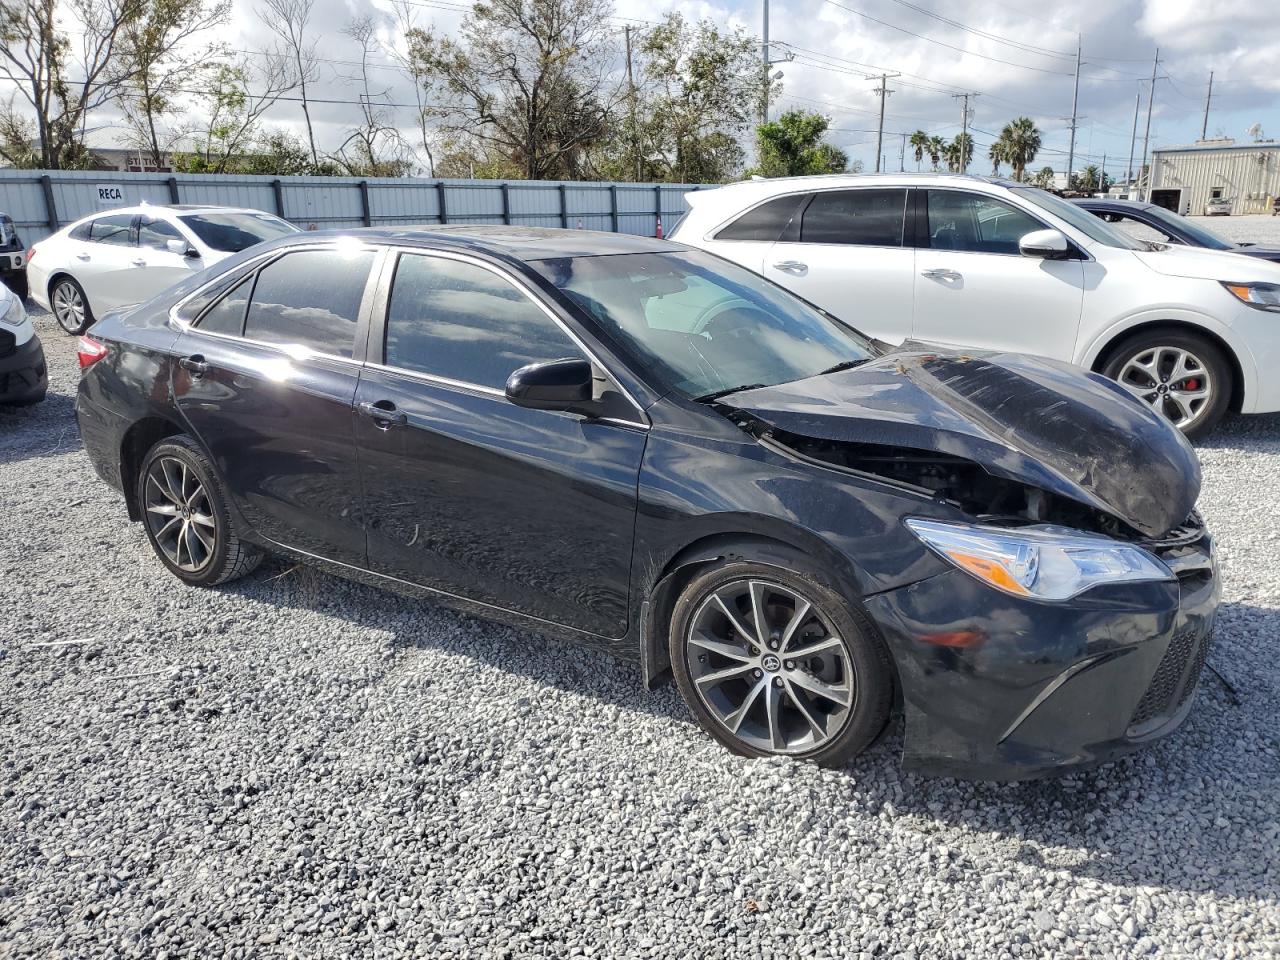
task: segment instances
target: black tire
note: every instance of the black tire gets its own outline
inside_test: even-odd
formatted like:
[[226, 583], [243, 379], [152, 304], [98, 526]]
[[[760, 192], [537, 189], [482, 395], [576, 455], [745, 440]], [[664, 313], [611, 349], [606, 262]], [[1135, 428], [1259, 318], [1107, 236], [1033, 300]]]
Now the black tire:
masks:
[[[1119, 382], [1142, 399], [1176, 422], [1175, 416], [1183, 410], [1182, 403], [1189, 403], [1193, 416], [1177, 425], [1190, 440], [1200, 438], [1210, 434], [1227, 412], [1235, 385], [1233, 367], [1219, 346], [1204, 336], [1188, 331], [1155, 329], [1141, 332], [1124, 340], [1111, 350], [1102, 371], [1104, 375]], [[1164, 387], [1166, 391], [1142, 393], [1147, 378], [1136, 377], [1130, 364], [1154, 356], [1154, 351], [1168, 351], [1161, 355], [1167, 359], [1180, 350], [1195, 360], [1198, 370], [1176, 382], [1165, 384], [1152, 379], [1151, 386], [1157, 389]], [[1210, 394], [1202, 401], [1176, 400], [1175, 393], [1184, 398], [1190, 394], [1175, 390], [1179, 385], [1196, 384], [1201, 378]], [[1195, 372], [1201, 372], [1208, 377], [1194, 377]]]
[[[242, 540], [234, 530], [222, 484], [208, 459], [198, 445], [188, 437], [176, 434], [156, 443], [143, 459], [136, 493], [146, 535], [157, 556], [170, 572], [189, 585], [207, 587], [225, 583], [248, 574], [262, 561], [263, 553], [259, 548]], [[182, 532], [176, 534], [163, 528], [171, 521], [179, 522]], [[163, 491], [165, 486], [182, 491], [177, 500]], [[168, 544], [171, 534], [179, 545], [175, 553]], [[160, 513], [160, 507], [177, 507], [174, 512]], [[187, 504], [185, 511], [178, 506], [179, 499]], [[183, 465], [189, 473], [181, 470], [175, 464]], [[183, 564], [184, 547], [188, 563]]]
[[[88, 300], [81, 285], [72, 277], [64, 274], [59, 276], [50, 284], [49, 295], [51, 310], [60, 326], [70, 335], [79, 335], [84, 333], [95, 320]], [[78, 316], [73, 305], [79, 303], [81, 312]]]
[[[684, 700], [702, 728], [732, 752], [753, 757], [783, 755], [837, 767], [863, 751], [885, 728], [893, 702], [894, 676], [888, 652], [876, 626], [857, 601], [842, 596], [821, 575], [808, 569], [799, 554], [789, 568], [747, 560], [721, 561], [703, 570], [688, 583], [674, 605], [669, 637], [669, 651], [674, 675]], [[765, 584], [762, 595], [782, 604], [761, 603], [788, 620], [794, 617], [799, 601], [788, 611], [783, 594], [790, 592], [811, 603], [816, 616], [802, 622], [788, 646], [771, 657], [768, 649], [751, 645], [749, 638], [741, 637], [742, 664], [750, 673], [716, 683], [717, 677], [738, 668], [740, 655], [726, 657], [702, 645], [712, 634], [700, 628], [692, 640], [691, 628], [721, 616], [715, 603], [746, 582], [752, 606], [756, 596], [751, 584]], [[815, 680], [824, 683], [822, 657], [805, 653], [822, 645], [833, 650], [833, 662], [826, 670], [826, 690], [848, 690], [848, 706], [810, 694]], [[832, 641], [844, 649], [844, 661], [835, 662], [839, 655]], [[767, 735], [774, 746], [762, 746], [758, 739]], [[752, 742], [750, 729], [766, 729]], [[740, 714], [737, 733], [728, 724]], [[785, 641], [775, 629], [772, 643]], [[758, 659], [747, 660], [753, 649], [758, 649]], [[773, 725], [770, 707], [781, 719]], [[739, 701], [747, 706], [727, 712]], [[816, 725], [809, 719], [815, 715], [823, 722]], [[723, 617], [733, 634], [731, 618]], [[766, 698], [776, 696], [776, 706]]]

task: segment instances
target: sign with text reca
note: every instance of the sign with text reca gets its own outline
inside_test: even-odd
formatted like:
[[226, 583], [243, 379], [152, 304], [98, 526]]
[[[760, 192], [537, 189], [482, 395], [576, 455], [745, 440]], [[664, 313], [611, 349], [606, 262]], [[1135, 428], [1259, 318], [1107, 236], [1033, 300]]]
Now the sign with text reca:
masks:
[[97, 196], [97, 204], [98, 208], [121, 206], [126, 203], [123, 189], [120, 185], [100, 184], [95, 187]]

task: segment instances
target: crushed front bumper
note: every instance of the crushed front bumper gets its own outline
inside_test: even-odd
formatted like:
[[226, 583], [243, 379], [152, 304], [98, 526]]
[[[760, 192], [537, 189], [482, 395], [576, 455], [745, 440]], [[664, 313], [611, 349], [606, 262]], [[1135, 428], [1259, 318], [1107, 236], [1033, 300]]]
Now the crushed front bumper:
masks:
[[32, 336], [23, 343], [15, 346], [11, 336], [7, 345], [0, 337], [0, 403], [19, 405], [39, 402], [46, 395], [48, 384], [47, 367], [41, 343], [38, 337]]
[[868, 608], [882, 629], [897, 663], [906, 720], [903, 770], [974, 779], [1018, 780], [1094, 765], [1139, 748], [1176, 730], [1191, 710], [1196, 686], [1208, 653], [1220, 589], [1210, 536], [1202, 531], [1198, 538], [1158, 552], [1177, 576], [1177, 581], [1103, 586], [1063, 604], [1028, 601], [997, 592], [958, 570], [867, 599]]

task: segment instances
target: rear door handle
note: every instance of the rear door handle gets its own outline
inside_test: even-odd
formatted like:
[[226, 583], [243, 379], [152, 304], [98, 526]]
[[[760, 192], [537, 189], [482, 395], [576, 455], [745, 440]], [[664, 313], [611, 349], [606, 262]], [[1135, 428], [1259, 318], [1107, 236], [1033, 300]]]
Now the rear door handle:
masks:
[[806, 274], [808, 269], [807, 264], [797, 261], [780, 261], [773, 264], [774, 268], [781, 271], [798, 276], [802, 276]]
[[182, 368], [192, 373], [194, 378], [198, 378], [207, 373], [209, 366], [202, 355], [197, 354], [179, 359], [179, 364]]
[[374, 420], [376, 426], [383, 430], [387, 430], [394, 426], [402, 426], [408, 423], [408, 419], [406, 414], [397, 410], [395, 404], [387, 399], [374, 402], [362, 402], [357, 405], [357, 409], [360, 414]]
[[953, 270], [942, 268], [935, 268], [922, 271], [921, 275], [925, 278], [947, 280], [949, 281], [962, 279], [962, 275], [958, 272]]
[[88, 262], [91, 258], [89, 254], [81, 252], [81, 253], [76, 254], [76, 258], [82, 261]]
[[147, 262], [144, 258], [139, 258], [131, 261], [132, 265], [139, 267], [143, 267], [147, 266]]

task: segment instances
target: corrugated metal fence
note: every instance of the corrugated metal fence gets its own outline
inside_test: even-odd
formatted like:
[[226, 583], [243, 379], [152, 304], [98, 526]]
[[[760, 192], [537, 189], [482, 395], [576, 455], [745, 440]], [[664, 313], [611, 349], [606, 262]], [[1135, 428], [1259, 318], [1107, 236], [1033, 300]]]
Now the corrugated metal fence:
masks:
[[140, 202], [239, 206], [272, 212], [308, 230], [377, 225], [405, 226], [450, 223], [476, 224], [495, 223], [592, 229], [654, 236], [660, 215], [667, 234], [686, 208], [683, 195], [700, 185], [536, 181], [385, 179], [298, 177], [72, 171], [0, 170], [0, 211], [12, 216], [27, 246], [82, 216]]

